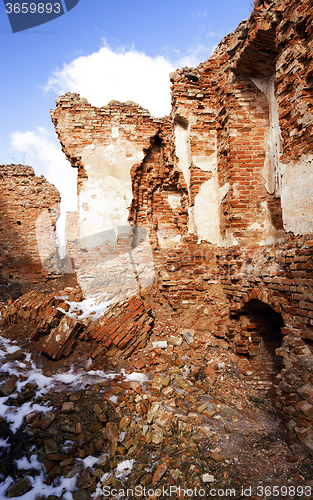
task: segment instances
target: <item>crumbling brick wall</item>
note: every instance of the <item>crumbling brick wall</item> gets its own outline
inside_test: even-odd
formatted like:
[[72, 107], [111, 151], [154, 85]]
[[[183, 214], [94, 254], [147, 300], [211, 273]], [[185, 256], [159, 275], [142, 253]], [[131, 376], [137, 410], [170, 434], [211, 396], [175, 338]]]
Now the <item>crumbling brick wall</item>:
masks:
[[71, 254], [80, 284], [86, 292], [99, 293], [105, 291], [111, 283], [115, 282], [123, 297], [137, 292], [151, 282], [145, 275], [142, 280], [142, 268], [153, 274], [153, 262], [150, 246], [175, 246], [187, 229], [186, 186], [181, 171], [174, 166], [174, 148], [171, 142], [172, 126], [169, 118], [155, 119], [144, 109], [132, 102], [122, 103], [113, 100], [108, 106], [97, 109], [75, 94], [68, 94], [57, 100], [57, 108], [51, 114], [64, 151], [74, 168], [78, 168], [78, 217], [74, 232], [69, 226]]
[[1, 165], [0, 170], [1, 185], [0, 190], [0, 216], [1, 220], [0, 233], [0, 274], [9, 279], [20, 281], [34, 281], [39, 280], [51, 273], [56, 272], [60, 265], [59, 256], [55, 236], [55, 225], [59, 215], [60, 196], [56, 188], [49, 183], [43, 176], [37, 177], [31, 167], [20, 165]]
[[[171, 208], [168, 202], [168, 196], [172, 193], [185, 197], [186, 186], [179, 170], [174, 168], [174, 159], [173, 146], [170, 142], [172, 127], [169, 119], [155, 119], [144, 109], [132, 102], [121, 103], [113, 100], [109, 105], [98, 109], [92, 106], [75, 94], [69, 93], [57, 100], [57, 108], [50, 113], [64, 151], [73, 166], [78, 168], [78, 187], [80, 222], [79, 232], [81, 238], [118, 226], [128, 225], [148, 228], [152, 239], [159, 244], [161, 238], [174, 238], [183, 234], [186, 226], [186, 208]], [[116, 198], [118, 205], [123, 205], [124, 211], [116, 209], [103, 217], [103, 205], [98, 211], [96, 207], [97, 196], [112, 203], [110, 196], [114, 190], [117, 194]], [[100, 183], [110, 177], [127, 186], [114, 186], [108, 193]], [[90, 219], [95, 216], [98, 223], [91, 228]], [[97, 188], [91, 183], [98, 180]], [[92, 192], [92, 200], [87, 196]]]
[[[311, 118], [312, 96], [311, 86], [312, 60], [312, 1], [292, 2], [277, 0], [266, 4], [260, 4], [253, 12], [248, 20], [242, 22], [235, 32], [224, 38], [211, 57], [196, 68], [184, 68], [171, 74], [172, 86], [173, 119], [181, 117], [185, 121], [186, 133], [186, 148], [190, 142], [188, 174], [192, 183], [192, 167], [200, 158], [208, 164], [202, 164], [202, 169], [210, 169], [208, 147], [210, 134], [216, 134], [217, 176], [218, 180], [216, 190], [220, 220], [216, 222], [220, 235], [214, 240], [211, 234], [211, 243], [241, 244], [248, 245], [274, 243], [284, 238], [284, 231], [302, 234], [312, 231], [312, 208], [310, 201], [313, 189], [311, 178], [308, 173], [312, 171], [312, 122]], [[212, 216], [201, 199], [202, 210], [207, 209], [207, 218]], [[202, 140], [203, 131], [207, 134], [207, 139]], [[200, 221], [203, 228], [203, 218], [196, 216]]]
[[[156, 120], [138, 106], [131, 103], [112, 103], [105, 108], [96, 109], [74, 94], [67, 94], [60, 99], [52, 115], [63, 149], [74, 166], [79, 167], [79, 192], [92, 177], [88, 154], [94, 154], [92, 148], [111, 147], [120, 140], [125, 150], [129, 149], [129, 189], [123, 223], [149, 229], [156, 264], [157, 282], [164, 300], [191, 326], [203, 332], [208, 330], [228, 342], [238, 356], [238, 366], [251, 384], [265, 391], [273, 384], [274, 400], [285, 423], [290, 440], [298, 438], [306, 449], [313, 454], [313, 380], [312, 351], [313, 329], [312, 306], [313, 161], [312, 148], [312, 26], [313, 0], [257, 2], [251, 16], [221, 42], [211, 57], [196, 68], [184, 68], [171, 73], [172, 91], [172, 111], [170, 117]], [[80, 221], [95, 202], [80, 207]], [[135, 234], [124, 234], [126, 244], [132, 246]], [[214, 312], [214, 318], [208, 318], [208, 311]]]

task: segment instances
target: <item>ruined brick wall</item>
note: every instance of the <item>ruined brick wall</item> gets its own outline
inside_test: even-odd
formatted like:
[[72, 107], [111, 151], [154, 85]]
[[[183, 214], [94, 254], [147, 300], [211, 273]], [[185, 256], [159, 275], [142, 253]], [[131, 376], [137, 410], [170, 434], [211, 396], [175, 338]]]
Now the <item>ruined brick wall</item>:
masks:
[[[212, 165], [214, 148], [216, 153], [217, 186], [215, 190], [217, 207], [220, 219], [215, 221], [217, 237], [208, 230], [203, 239], [216, 243], [253, 245], [258, 243], [270, 244], [283, 240], [285, 231], [301, 234], [312, 231], [312, 208], [310, 201], [313, 191], [311, 176], [312, 168], [312, 122], [311, 118], [312, 96], [311, 82], [312, 64], [312, 2], [307, 0], [302, 2], [277, 0], [269, 4], [263, 3], [255, 9], [248, 20], [242, 22], [235, 32], [225, 37], [212, 56], [196, 68], [184, 68], [172, 74], [172, 120], [184, 120], [185, 132], [186, 165], [184, 171], [192, 184], [193, 166], [198, 162], [202, 170], [214, 172]], [[203, 211], [212, 222], [212, 208], [205, 199], [201, 201], [202, 213], [194, 214], [196, 224], [192, 230], [200, 236], [206, 222]], [[209, 180], [202, 184], [202, 190], [212, 194]], [[211, 156], [207, 146], [213, 143], [214, 132], [217, 138]], [[191, 206], [197, 212], [197, 196], [195, 201], [191, 198]], [[203, 141], [203, 130], [208, 136]]]
[[116, 284], [119, 298], [136, 293], [154, 280], [151, 246], [175, 246], [186, 231], [187, 222], [186, 187], [182, 174], [174, 165], [174, 149], [171, 142], [172, 128], [170, 119], [156, 120], [144, 109], [132, 102], [124, 103], [113, 101], [107, 106], [97, 109], [75, 94], [68, 94], [57, 100], [57, 108], [51, 114], [64, 151], [74, 167], [78, 168], [78, 214], [77, 223], [67, 224], [71, 242], [71, 255], [79, 281], [85, 293], [104, 293], [112, 283]]
[[[190, 243], [166, 259], [164, 266], [171, 270], [171, 262], [193, 260], [195, 275], [186, 262], [177, 272], [174, 264], [168, 280], [161, 277], [161, 289], [167, 300], [181, 312], [187, 303], [179, 299], [190, 291], [190, 299], [201, 307], [207, 297], [199, 290], [209, 288], [208, 276], [222, 284], [225, 295], [220, 302], [229, 308], [209, 328], [229, 343], [237, 354], [239, 367], [249, 383], [262, 390], [273, 388], [273, 399], [283, 420], [286, 424], [290, 441], [298, 438], [309, 453], [313, 451], [312, 416], [313, 412], [312, 317], [313, 276], [312, 235], [312, 122], [311, 118], [312, 94], [310, 83], [312, 68], [312, 1], [286, 2], [277, 0], [268, 4], [260, 1], [249, 20], [243, 22], [236, 31], [223, 40], [211, 58], [197, 68], [185, 68], [172, 75], [173, 116], [183, 107], [189, 115], [188, 132], [191, 141], [193, 124], [201, 121], [200, 115], [207, 106], [215, 114], [217, 138], [217, 168], [219, 189], [224, 188], [220, 203], [220, 243], [226, 244], [229, 248], [215, 248], [216, 265], [214, 269], [209, 263], [212, 254], [203, 246]], [[189, 169], [192, 173], [192, 160]]]
[[[131, 251], [142, 236], [133, 229], [136, 225], [149, 231], [161, 303], [169, 303], [177, 315], [177, 321], [203, 333], [209, 331], [227, 343], [235, 352], [238, 366], [250, 384], [262, 391], [273, 390], [274, 400], [285, 423], [290, 441], [297, 438], [313, 454], [313, 337], [312, 298], [313, 294], [312, 257], [313, 212], [312, 97], [312, 0], [274, 0], [270, 2], [257, 2], [251, 16], [221, 42], [211, 57], [196, 68], [184, 68], [171, 73], [172, 91], [172, 116], [157, 121], [134, 103], [112, 103], [104, 108], [96, 109], [74, 94], [67, 94], [60, 99], [52, 116], [64, 150], [73, 165], [79, 167], [79, 190], [81, 194], [99, 167], [99, 178], [107, 176], [107, 154], [89, 160], [104, 147], [118, 152], [117, 142], [128, 154], [129, 160], [115, 161], [116, 178], [121, 165], [129, 183], [122, 217], [115, 217], [110, 227], [130, 227], [107, 236], [105, 249], [98, 244], [99, 265], [102, 258], [123, 248]], [[94, 206], [97, 192], [90, 193], [90, 203], [81, 197], [79, 239], [84, 235], [84, 220], [90, 220], [86, 214]], [[90, 248], [83, 248], [81, 258], [85, 263], [96, 258]], [[112, 276], [122, 275], [119, 261]], [[108, 215], [111, 209], [104, 203], [101, 210]], [[110, 229], [102, 224], [103, 231]]]
[[[106, 165], [110, 156], [112, 169], [125, 172], [124, 182], [130, 183], [124, 194], [126, 198], [122, 210], [114, 215], [111, 207], [106, 207], [113, 225], [134, 224], [143, 225], [153, 232], [152, 238], [160, 246], [174, 246], [187, 231], [212, 244], [241, 245], [272, 244], [282, 241], [289, 232], [299, 235], [313, 231], [311, 197], [313, 192], [311, 143], [312, 71], [312, 0], [294, 1], [275, 0], [269, 3], [259, 2], [248, 20], [242, 22], [236, 31], [224, 38], [211, 57], [196, 68], [184, 68], [171, 73], [172, 89], [172, 111], [170, 119], [156, 120], [138, 105], [113, 101], [110, 105], [97, 109], [75, 94], [67, 94], [57, 101], [57, 109], [51, 112], [63, 148], [73, 165], [79, 168], [80, 214], [80, 234], [89, 225], [88, 230], [95, 230], [86, 211], [94, 213], [96, 202], [84, 199], [83, 193], [92, 180], [107, 176], [110, 171]], [[109, 224], [97, 215], [97, 227]], [[124, 148], [126, 156], [120, 156], [120, 148]], [[100, 176], [95, 175], [95, 169], [102, 170]]]
[[32, 281], [40, 279], [56, 271], [60, 264], [55, 235], [55, 225], [59, 215], [60, 196], [56, 188], [46, 181], [43, 176], [37, 177], [31, 167], [20, 165], [1, 165], [0, 170], [0, 212], [1, 225], [0, 230], [0, 274], [6, 278], [21, 281]]
[[186, 225], [186, 208], [171, 206], [168, 199], [171, 194], [184, 198], [186, 187], [180, 171], [174, 168], [174, 154], [171, 139], [172, 126], [169, 119], [154, 119], [147, 110], [132, 102], [121, 103], [113, 100], [107, 107], [95, 108], [77, 95], [69, 93], [57, 100], [57, 108], [50, 113], [64, 151], [73, 166], [78, 168], [79, 223], [79, 234], [82, 239], [118, 226], [147, 227], [153, 241], [157, 244], [162, 240], [176, 238], [184, 233]]
[[195, 238], [186, 238], [183, 244], [167, 253], [158, 251], [157, 278], [158, 286], [165, 303], [169, 303], [181, 320], [181, 327], [191, 328], [199, 332], [209, 332], [226, 342], [237, 356], [236, 363], [247, 382], [262, 393], [269, 391], [281, 417], [285, 423], [288, 437], [292, 443], [297, 437], [308, 452], [312, 453], [313, 397], [313, 245], [312, 236], [290, 237], [284, 243], [263, 247], [241, 247], [221, 248], [203, 243], [199, 246]]

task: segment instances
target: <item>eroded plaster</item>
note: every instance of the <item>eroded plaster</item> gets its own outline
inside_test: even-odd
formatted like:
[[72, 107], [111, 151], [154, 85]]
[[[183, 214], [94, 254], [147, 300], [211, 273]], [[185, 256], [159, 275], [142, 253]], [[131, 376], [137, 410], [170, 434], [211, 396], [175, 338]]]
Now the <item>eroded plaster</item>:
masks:
[[96, 246], [103, 243], [103, 232], [117, 226], [128, 226], [129, 209], [132, 199], [132, 191], [130, 171], [133, 164], [142, 162], [144, 155], [141, 147], [117, 138], [114, 142], [107, 146], [98, 146], [90, 145], [85, 148], [82, 155], [82, 161], [88, 178], [84, 181], [79, 194], [80, 228], [80, 235], [82, 242], [82, 246]]
[[168, 202], [171, 208], [174, 210], [180, 207], [181, 205], [181, 193], [171, 192], [168, 194]]
[[260, 79], [261, 78], [252, 78], [252, 81], [267, 98], [269, 105], [269, 120], [270, 124], [266, 147], [266, 156], [262, 174], [265, 181], [265, 187], [270, 194], [280, 195], [281, 191], [282, 177], [281, 165], [279, 160], [283, 151], [282, 142], [282, 138], [279, 123], [279, 110], [275, 90], [275, 75], [271, 76], [273, 77]]
[[207, 157], [201, 156], [193, 156], [192, 160], [194, 165], [204, 171], [210, 172], [212, 173], [212, 177], [202, 184], [199, 191], [195, 197], [194, 207], [189, 212], [189, 232], [196, 232], [198, 236], [199, 241], [207, 241], [213, 244], [219, 243], [220, 237], [220, 233], [219, 212], [221, 200], [221, 193], [218, 186], [217, 171], [217, 155], [215, 153]]
[[283, 222], [286, 232], [291, 232], [295, 235], [302, 235], [313, 231], [313, 155], [305, 155], [297, 162], [291, 162], [285, 165], [283, 170], [281, 199], [282, 207]]
[[171, 236], [166, 230], [158, 229], [157, 233], [158, 243], [160, 247], [161, 248], [168, 249], [175, 248], [180, 243], [181, 239], [181, 235]]
[[179, 121], [177, 121], [175, 125], [175, 145], [176, 155], [178, 159], [178, 166], [182, 171], [187, 185], [188, 193], [190, 189], [190, 173], [191, 155], [190, 151], [189, 130], [187, 123]]

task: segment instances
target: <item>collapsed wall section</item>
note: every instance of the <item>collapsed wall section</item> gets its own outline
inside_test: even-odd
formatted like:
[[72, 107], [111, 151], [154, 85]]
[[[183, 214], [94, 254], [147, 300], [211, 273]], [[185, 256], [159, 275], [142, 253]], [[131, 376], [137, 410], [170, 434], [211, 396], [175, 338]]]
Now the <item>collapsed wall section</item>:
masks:
[[0, 233], [0, 272], [2, 276], [10, 280], [25, 281], [37, 281], [49, 275], [58, 272], [61, 266], [55, 232], [56, 224], [59, 214], [60, 196], [56, 188], [47, 181], [43, 176], [37, 177], [31, 167], [20, 165], [1, 165], [0, 170], [1, 185], [0, 190], [0, 216], [1, 220]]
[[156, 120], [145, 110], [133, 102], [120, 103], [112, 100], [107, 107], [95, 108], [76, 94], [67, 94], [57, 100], [57, 108], [50, 113], [64, 151], [73, 166], [78, 168], [78, 215], [75, 223], [76, 235], [69, 227], [71, 253], [79, 281], [85, 293], [101, 293], [113, 282], [121, 291], [120, 298], [137, 293], [153, 281], [153, 261], [150, 245], [166, 247], [176, 245], [185, 231], [187, 210], [185, 206], [186, 188], [181, 171], [174, 166], [174, 154], [171, 142], [172, 127], [169, 119]]

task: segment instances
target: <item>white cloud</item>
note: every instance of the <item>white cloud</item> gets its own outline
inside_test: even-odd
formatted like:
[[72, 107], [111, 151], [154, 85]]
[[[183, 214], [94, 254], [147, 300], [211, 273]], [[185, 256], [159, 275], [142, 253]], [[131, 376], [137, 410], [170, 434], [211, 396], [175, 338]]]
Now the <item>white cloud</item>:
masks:
[[38, 127], [36, 131], [15, 132], [10, 135], [11, 139], [11, 146], [17, 151], [23, 153], [25, 163], [31, 165], [34, 169], [36, 175], [44, 175], [47, 180], [56, 186], [61, 195], [61, 215], [57, 225], [58, 235], [62, 245], [64, 244], [64, 232], [66, 212], [77, 209], [76, 179], [77, 175], [76, 169], [72, 168], [70, 163], [66, 158], [64, 154], [58, 146], [52, 142], [50, 135], [46, 129], [42, 127]]
[[86, 56], [82, 56], [63, 66], [62, 70], [55, 70], [45, 86], [45, 91], [53, 90], [58, 95], [68, 92], [76, 92], [87, 99], [91, 104], [99, 107], [107, 104], [110, 100], [114, 99], [124, 102], [130, 99], [149, 110], [152, 115], [158, 117], [167, 115], [170, 111], [170, 86], [169, 73], [178, 67], [168, 60], [160, 56], [153, 58], [134, 50], [115, 52], [107, 47], [102, 47], [99, 51]]

